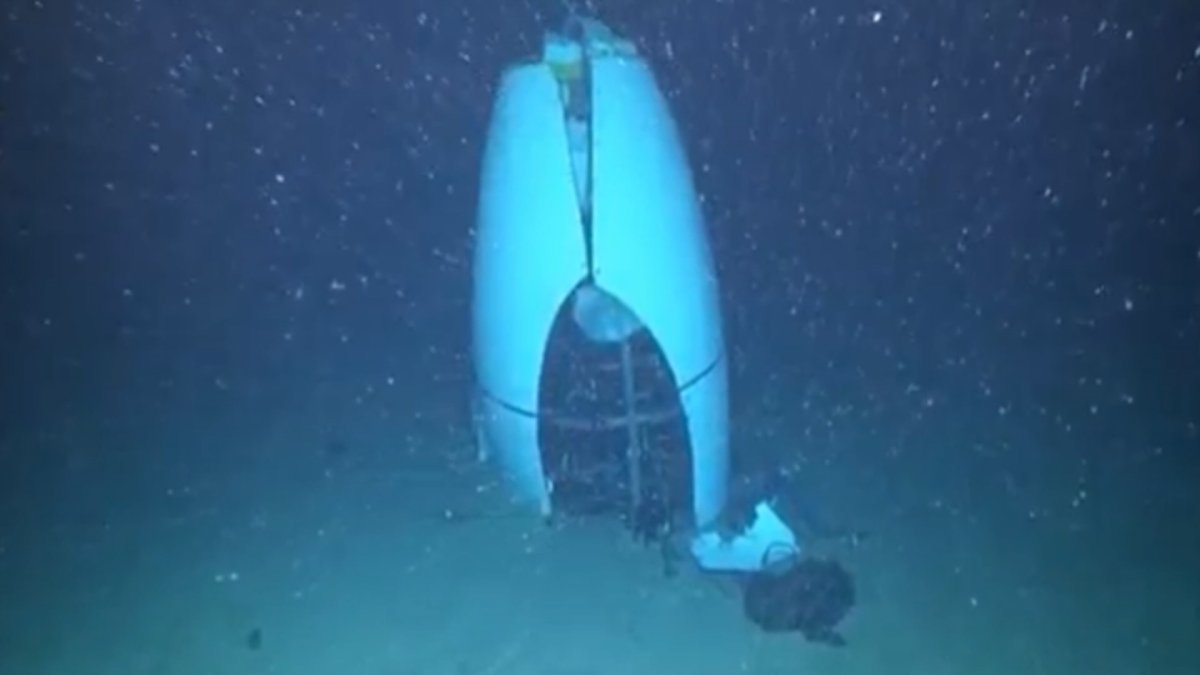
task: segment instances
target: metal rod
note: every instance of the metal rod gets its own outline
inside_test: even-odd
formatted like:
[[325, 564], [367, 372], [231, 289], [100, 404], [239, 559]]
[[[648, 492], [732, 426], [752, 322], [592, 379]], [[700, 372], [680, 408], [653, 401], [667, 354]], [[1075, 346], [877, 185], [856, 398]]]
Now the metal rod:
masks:
[[682, 417], [682, 411], [679, 407], [671, 409], [654, 412], [638, 413], [632, 416], [591, 418], [587, 417], [573, 417], [561, 415], [545, 414], [538, 416], [547, 425], [555, 428], [576, 431], [605, 431], [629, 426], [632, 422], [640, 426], [649, 426], [667, 423]]

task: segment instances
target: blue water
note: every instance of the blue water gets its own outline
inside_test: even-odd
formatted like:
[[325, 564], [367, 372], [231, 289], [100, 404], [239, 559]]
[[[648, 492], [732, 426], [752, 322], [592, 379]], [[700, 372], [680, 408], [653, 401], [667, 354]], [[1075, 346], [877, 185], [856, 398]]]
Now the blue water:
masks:
[[733, 390], [734, 451], [748, 463], [796, 469], [795, 489], [821, 519], [871, 533], [859, 545], [819, 544], [852, 571], [860, 591], [840, 650], [756, 632], [740, 615], [736, 586], [693, 572], [664, 581], [655, 555], [632, 544], [619, 525], [588, 521], [552, 529], [512, 506], [497, 472], [474, 462], [468, 405], [470, 265], [477, 177], [492, 94], [503, 66], [538, 52], [542, 31], [562, 18], [561, 3], [365, 2], [317, 9], [280, 3], [110, 1], [105, 3], [10, 2], [0, 23], [0, 674], [415, 673], [561, 675], [592, 673], [1194, 673], [1200, 666], [1200, 495], [1200, 14], [1179, 3], [1008, 3], [781, 2], [599, 3], [600, 16], [639, 45], [669, 96], [701, 195], [720, 278]]

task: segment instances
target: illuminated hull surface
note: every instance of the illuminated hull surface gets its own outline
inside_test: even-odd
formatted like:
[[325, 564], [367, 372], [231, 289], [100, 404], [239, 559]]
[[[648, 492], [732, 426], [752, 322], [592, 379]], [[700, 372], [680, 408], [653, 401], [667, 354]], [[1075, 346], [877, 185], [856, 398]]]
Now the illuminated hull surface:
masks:
[[[552, 323], [580, 285], [588, 284], [619, 300], [653, 336], [675, 376], [690, 442], [693, 526], [712, 523], [724, 505], [728, 468], [728, 387], [715, 274], [696, 193], [673, 119], [645, 61], [624, 52], [590, 59], [590, 132], [587, 161], [583, 162], [565, 123], [560, 79], [544, 60], [517, 66], [506, 71], [495, 101], [483, 165], [474, 266], [473, 343], [477, 382], [475, 413], [480, 451], [499, 460], [519, 499], [551, 512], [550, 489], [538, 444], [539, 384]], [[586, 184], [590, 207], [590, 229], [580, 207], [581, 185]], [[620, 330], [619, 324], [595, 325], [595, 331]], [[580, 165], [586, 165], [588, 180], [580, 182]]]

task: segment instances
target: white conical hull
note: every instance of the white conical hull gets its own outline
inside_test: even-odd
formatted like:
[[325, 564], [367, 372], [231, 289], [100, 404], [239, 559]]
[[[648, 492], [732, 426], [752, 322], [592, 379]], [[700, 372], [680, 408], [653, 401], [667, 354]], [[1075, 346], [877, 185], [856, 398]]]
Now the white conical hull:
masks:
[[578, 156], [573, 160], [558, 83], [550, 66], [541, 61], [512, 68], [503, 77], [492, 116], [482, 174], [474, 273], [473, 338], [478, 390], [476, 410], [480, 447], [500, 461], [520, 497], [549, 512], [550, 498], [539, 452], [537, 426], [538, 388], [548, 338], [557, 313], [572, 292], [585, 278], [629, 308], [657, 340], [679, 385], [691, 444], [696, 525], [713, 521], [724, 504], [728, 467], [727, 379], [716, 280], [697, 198], [675, 125], [647, 64], [636, 56], [614, 53], [590, 60], [591, 136], [590, 152], [591, 256], [579, 205]]

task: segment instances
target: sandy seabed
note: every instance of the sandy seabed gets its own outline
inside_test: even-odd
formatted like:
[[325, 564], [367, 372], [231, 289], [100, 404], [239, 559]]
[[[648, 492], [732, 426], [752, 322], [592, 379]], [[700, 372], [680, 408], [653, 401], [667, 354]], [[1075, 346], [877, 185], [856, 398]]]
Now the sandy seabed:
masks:
[[[346, 458], [294, 453], [304, 443], [301, 422], [266, 442], [270, 447], [235, 475], [217, 467], [207, 476], [142, 475], [131, 494], [130, 477], [95, 468], [76, 506], [38, 515], [48, 524], [5, 538], [0, 627], [0, 672], [18, 675], [484, 675], [713, 674], [1111, 675], [1193, 673], [1186, 647], [1200, 631], [1191, 603], [1196, 599], [1167, 574], [1128, 573], [1128, 560], [1102, 557], [1085, 535], [1073, 538], [1045, 523], [984, 523], [933, 508], [892, 523], [857, 547], [816, 551], [838, 557], [856, 576], [859, 601], [842, 628], [849, 644], [843, 649], [805, 643], [799, 636], [765, 636], [742, 617], [737, 584], [692, 570], [664, 579], [658, 552], [637, 546], [617, 523], [583, 519], [550, 527], [507, 503], [490, 469], [470, 464], [468, 446], [445, 454], [452, 462], [424, 460], [399, 469], [394, 455], [351, 449]], [[262, 642], [253, 649], [248, 636], [257, 629]]]

